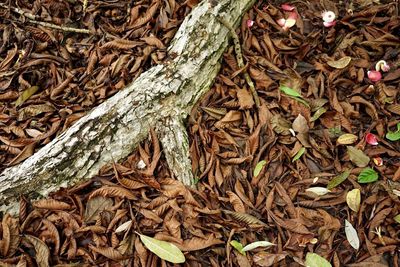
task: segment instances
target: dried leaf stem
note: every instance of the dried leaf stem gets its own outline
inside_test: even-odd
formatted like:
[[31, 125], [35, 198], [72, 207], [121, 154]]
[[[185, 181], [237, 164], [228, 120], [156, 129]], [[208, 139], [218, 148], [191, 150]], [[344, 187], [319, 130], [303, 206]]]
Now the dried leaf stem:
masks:
[[246, 81], [249, 86], [250, 90], [252, 94], [257, 107], [261, 106], [260, 105], [260, 100], [259, 98], [253, 82], [247, 71], [244, 67], [245, 67], [244, 63], [241, 49], [240, 40], [235, 30], [223, 17], [219, 16], [217, 16], [217, 18], [221, 24], [222, 24], [229, 30], [234, 42], [234, 45], [237, 62], [240, 69], [244, 69], [244, 73], [243, 74]]
[[14, 7], [7, 6], [5, 3], [0, 3], [0, 7], [7, 9], [9, 9], [27, 18], [27, 20], [31, 23], [40, 25], [46, 27], [63, 31], [68, 32], [74, 32], [79, 33], [90, 34], [90, 31], [87, 29], [82, 29], [69, 27], [61, 26], [46, 22], [39, 21], [37, 20], [37, 16], [34, 15], [24, 11], [18, 8]]

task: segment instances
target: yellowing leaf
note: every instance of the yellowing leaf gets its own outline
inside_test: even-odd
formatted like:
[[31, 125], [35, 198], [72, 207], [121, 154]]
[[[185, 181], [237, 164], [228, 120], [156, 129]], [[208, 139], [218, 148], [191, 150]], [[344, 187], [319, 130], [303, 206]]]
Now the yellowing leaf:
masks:
[[158, 240], [142, 234], [137, 234], [139, 235], [142, 242], [145, 246], [148, 249], [156, 255], [162, 259], [172, 263], [181, 263], [185, 262], [185, 257], [181, 250], [176, 246], [175, 245], [165, 241]]
[[347, 146], [347, 151], [351, 161], [357, 166], [360, 167], [366, 167], [368, 164], [370, 160], [370, 158], [366, 155], [365, 155], [363, 151], [352, 146]]
[[352, 144], [359, 138], [356, 135], [352, 134], [344, 134], [338, 137], [340, 138], [337, 139], [337, 143], [341, 145], [347, 145]]
[[351, 61], [351, 57], [347, 56], [344, 57], [338, 60], [332, 61], [328, 61], [327, 64], [332, 67], [338, 69], [342, 69], [348, 66]]
[[307, 267], [332, 267], [332, 265], [324, 258], [315, 253], [310, 253], [310, 252], [306, 254], [306, 258], [305, 263]]
[[360, 207], [361, 197], [360, 190], [358, 189], [354, 189], [348, 192], [346, 197], [346, 201], [350, 209], [356, 212], [358, 212], [358, 211]]
[[267, 247], [274, 246], [276, 245], [272, 243], [267, 241], [258, 241], [251, 243], [245, 246], [242, 250], [244, 252], [252, 250], [259, 247]]
[[265, 160], [261, 160], [263, 161], [258, 162], [255, 168], [253, 173], [253, 177], [257, 177], [260, 173], [262, 169], [266, 164], [267, 162]]
[[306, 150], [305, 147], [302, 147], [296, 154], [293, 158], [292, 161], [293, 162], [297, 160], [304, 154]]
[[16, 108], [17, 107], [24, 103], [27, 99], [29, 99], [32, 95], [38, 91], [39, 87], [37, 86], [33, 86], [23, 91], [21, 95], [18, 98], [15, 103]]
[[397, 215], [393, 218], [396, 222], [400, 224], [400, 214]]
[[236, 249], [237, 251], [243, 255], [247, 254], [243, 251], [243, 245], [239, 242], [235, 240], [232, 240], [230, 243], [230, 245]]
[[324, 187], [312, 187], [305, 190], [305, 191], [313, 193], [319, 196], [325, 195], [326, 194], [330, 192], [331, 192], [331, 191]]
[[339, 185], [344, 181], [347, 179], [350, 174], [350, 171], [347, 170], [345, 171], [339, 175], [334, 177], [332, 180], [330, 180], [327, 186], [327, 189], [332, 189]]
[[318, 109], [317, 110], [313, 115], [310, 120], [311, 122], [315, 121], [322, 115], [327, 111], [327, 109], [323, 107], [322, 107]]
[[352, 247], [357, 250], [359, 249], [360, 243], [359, 238], [357, 232], [354, 228], [351, 223], [346, 220], [345, 221], [345, 231], [346, 237]]

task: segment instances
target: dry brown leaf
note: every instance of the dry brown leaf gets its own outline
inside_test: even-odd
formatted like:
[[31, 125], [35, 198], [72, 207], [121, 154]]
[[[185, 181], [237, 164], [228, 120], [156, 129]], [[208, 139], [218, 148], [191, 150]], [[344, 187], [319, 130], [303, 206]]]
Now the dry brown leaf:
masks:
[[130, 200], [137, 200], [137, 197], [130, 191], [122, 187], [116, 186], [110, 186], [106, 185], [92, 192], [89, 196], [89, 200], [93, 198], [98, 196], [107, 197], [115, 197], [126, 198]]
[[49, 262], [50, 256], [50, 251], [47, 245], [41, 240], [31, 235], [26, 235], [24, 236], [27, 241], [32, 244], [35, 251], [35, 260], [39, 267], [48, 267], [50, 266]]
[[34, 207], [42, 209], [57, 210], [69, 210], [73, 207], [70, 204], [60, 201], [52, 199], [42, 199], [37, 201], [32, 204]]

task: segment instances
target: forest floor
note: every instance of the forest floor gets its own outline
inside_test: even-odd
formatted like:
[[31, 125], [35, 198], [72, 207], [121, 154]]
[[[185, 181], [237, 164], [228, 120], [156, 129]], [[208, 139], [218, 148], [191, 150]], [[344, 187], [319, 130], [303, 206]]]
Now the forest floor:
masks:
[[[293, 1], [288, 6], [279, 1], [259, 1], [245, 15], [237, 31], [241, 42], [247, 71], [254, 82], [262, 105], [257, 108], [236, 59], [232, 44], [224, 54], [222, 68], [213, 86], [193, 110], [188, 120], [192, 168], [196, 177], [197, 189], [187, 188], [171, 177], [154, 131], [124, 162], [107, 166], [91, 181], [55, 193], [48, 199], [32, 202], [22, 196], [19, 218], [3, 215], [0, 227], [0, 266], [174, 266], [148, 250], [151, 245], [141, 240], [148, 236], [176, 245], [184, 254], [187, 261], [180, 266], [400, 266], [400, 29], [399, 2], [366, 0], [342, 1]], [[18, 0], [0, 4], [0, 169], [20, 163], [70, 126], [92, 108], [125, 87], [149, 67], [159, 64], [168, 56], [166, 48], [184, 18], [195, 4], [196, 0], [90, 1], [85, 8], [79, 0], [35, 1]], [[38, 21], [64, 26], [63, 30], [54, 29]], [[89, 30], [82, 33], [66, 31], [66, 27]]]

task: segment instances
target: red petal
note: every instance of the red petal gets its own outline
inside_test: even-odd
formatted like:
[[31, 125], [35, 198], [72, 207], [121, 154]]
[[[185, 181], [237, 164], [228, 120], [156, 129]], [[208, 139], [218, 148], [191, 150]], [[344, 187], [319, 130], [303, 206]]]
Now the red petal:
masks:
[[323, 22], [323, 25], [328, 28], [336, 25], [336, 20], [335, 20], [331, 22]]
[[249, 19], [248, 21], [247, 19], [247, 27], [249, 27], [249, 28], [253, 26], [254, 25], [254, 21]]
[[296, 8], [288, 4], [282, 4], [281, 7], [284, 11], [292, 11]]
[[375, 135], [374, 135], [370, 133], [368, 133], [365, 138], [366, 138], [366, 142], [371, 145], [378, 145], [378, 141]]
[[377, 71], [371, 70], [373, 71], [368, 71], [367, 73], [368, 77], [372, 82], [376, 82], [380, 80], [381, 80], [382, 76], [382, 74], [378, 71]]
[[291, 19], [296, 20], [297, 18], [297, 13], [295, 12], [290, 12], [288, 18], [289, 19]]

